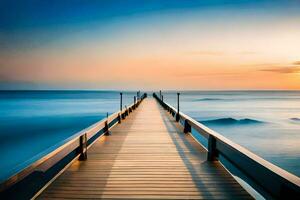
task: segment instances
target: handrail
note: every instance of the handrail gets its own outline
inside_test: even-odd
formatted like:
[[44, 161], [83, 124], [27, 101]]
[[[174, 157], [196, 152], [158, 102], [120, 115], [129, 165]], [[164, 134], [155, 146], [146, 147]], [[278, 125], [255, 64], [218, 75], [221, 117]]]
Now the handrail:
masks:
[[158, 102], [174, 116], [179, 116], [180, 121], [184, 121], [184, 132], [191, 132], [191, 128], [195, 129], [200, 134], [208, 140], [208, 161], [217, 160], [218, 155], [222, 155], [231, 163], [241, 171], [249, 178], [262, 188], [266, 192], [275, 198], [300, 198], [300, 178], [273, 164], [267, 161], [243, 147], [233, 142], [227, 138], [205, 126], [182, 112], [177, 113], [177, 111], [174, 107], [163, 101], [154, 93], [153, 96]]
[[[117, 123], [121, 123], [121, 120], [125, 118], [131, 112], [139, 106], [143, 99], [147, 97], [146, 92], [143, 96], [134, 103], [127, 107], [110, 115], [110, 116], [97, 122], [85, 129], [77, 133], [70, 137], [57, 147], [49, 152], [49, 149], [43, 152], [47, 152], [49, 153], [41, 153], [45, 155], [41, 158], [19, 170], [14, 174], [4, 181], [0, 183], [0, 192], [4, 192], [30, 175], [34, 172], [38, 172], [45, 173], [51, 168], [58, 164], [62, 160], [66, 157], [73, 152], [75, 154], [73, 159], [82, 155], [86, 154], [86, 149], [99, 137], [107, 132], [113, 126]], [[83, 137], [87, 138], [84, 141]], [[84, 146], [86, 148], [80, 148]]]

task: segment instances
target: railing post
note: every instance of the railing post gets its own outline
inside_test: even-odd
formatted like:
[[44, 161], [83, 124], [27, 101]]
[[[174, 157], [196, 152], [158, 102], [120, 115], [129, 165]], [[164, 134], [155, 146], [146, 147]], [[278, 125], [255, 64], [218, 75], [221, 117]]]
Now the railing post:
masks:
[[140, 100], [140, 91], [137, 91], [137, 100]]
[[162, 94], [161, 89], [159, 92], [160, 96], [160, 101], [162, 98]]
[[119, 112], [117, 119], [118, 117], [118, 123], [121, 123], [121, 114]]
[[122, 102], [122, 97], [123, 93], [121, 91], [120, 94], [120, 110], [121, 118], [124, 119], [125, 119], [125, 113], [122, 113], [122, 107], [123, 109]]
[[107, 118], [106, 116], [107, 119], [105, 123], [105, 125], [104, 129], [105, 135], [110, 135], [109, 127], [108, 122], [108, 112], [107, 114]]
[[185, 120], [184, 125], [184, 133], [192, 132], [191, 131], [191, 125], [187, 122], [189, 121]]
[[214, 136], [210, 135], [209, 134], [208, 143], [208, 149], [207, 160], [209, 161], [213, 161], [217, 160], [218, 154], [216, 147], [216, 138]]
[[87, 134], [85, 133], [86, 134], [81, 135], [79, 139], [79, 144], [80, 142], [79, 149], [79, 154], [80, 152], [79, 160], [82, 161], [88, 160], [87, 159]]
[[180, 119], [179, 112], [179, 97], [180, 93], [177, 93], [177, 109], [176, 120], [178, 123]]
[[139, 91], [137, 91], [137, 98], [136, 107], [138, 107], [140, 102], [139, 99]]
[[120, 111], [122, 111], [122, 97], [123, 93], [121, 92], [120, 92]]
[[133, 109], [137, 108], [136, 107], [136, 96], [134, 96], [134, 104]]

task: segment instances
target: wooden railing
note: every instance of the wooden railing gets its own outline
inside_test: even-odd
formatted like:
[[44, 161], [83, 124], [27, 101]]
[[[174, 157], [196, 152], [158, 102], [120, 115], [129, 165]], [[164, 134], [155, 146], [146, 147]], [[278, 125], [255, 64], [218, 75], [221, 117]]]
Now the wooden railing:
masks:
[[267, 161], [262, 158], [230, 140], [218, 133], [212, 130], [190, 117], [181, 112], [178, 113], [176, 109], [161, 99], [154, 93], [153, 96], [170, 114], [183, 124], [185, 133], [191, 132], [193, 129], [207, 139], [208, 143], [208, 149], [207, 160], [210, 161], [217, 160], [220, 155], [232, 164], [244, 174], [248, 178], [255, 183], [254, 189], [267, 194], [267, 198], [270, 197], [278, 199], [300, 199], [300, 178]]
[[22, 199], [29, 199], [67, 166], [74, 160], [78, 159], [81, 160], [86, 160], [88, 156], [87, 153], [87, 149], [101, 136], [105, 134], [109, 134], [109, 129], [126, 118], [126, 117], [137, 108], [143, 99], [147, 97], [147, 94], [143, 94], [140, 99], [134, 101], [134, 103], [122, 110], [114, 113], [106, 118], [75, 134], [62, 144], [54, 148], [56, 149], [42, 153], [44, 156], [32, 163], [25, 163], [23, 167], [9, 178], [0, 184], [0, 198], [17, 197], [18, 193], [22, 194]]

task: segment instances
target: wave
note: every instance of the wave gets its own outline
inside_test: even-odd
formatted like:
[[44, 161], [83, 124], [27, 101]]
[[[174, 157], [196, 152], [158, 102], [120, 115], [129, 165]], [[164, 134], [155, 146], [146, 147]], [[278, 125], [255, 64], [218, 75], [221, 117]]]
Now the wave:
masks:
[[223, 100], [225, 99], [215, 98], [202, 98], [200, 99], [196, 99], [193, 101], [218, 101]]
[[200, 121], [200, 122], [206, 125], [252, 125], [265, 123], [265, 122], [253, 119], [249, 119], [247, 118], [243, 119], [225, 118], [221, 118], [219, 119], [208, 120]]
[[300, 122], [300, 118], [291, 118], [289, 119], [295, 122]]
[[240, 98], [236, 97], [238, 98], [205, 98], [195, 99], [192, 101], [249, 101], [266, 100], [299, 100], [300, 98], [290, 98], [270, 97], [253, 98]]

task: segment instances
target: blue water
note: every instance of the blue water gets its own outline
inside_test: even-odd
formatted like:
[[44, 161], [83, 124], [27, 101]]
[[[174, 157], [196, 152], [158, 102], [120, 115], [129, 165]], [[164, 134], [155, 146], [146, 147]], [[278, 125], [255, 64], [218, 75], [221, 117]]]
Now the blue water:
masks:
[[[181, 92], [180, 99], [180, 110], [237, 143], [243, 146], [267, 160], [300, 177], [300, 91], [213, 91], [209, 92], [199, 91], [188, 92]], [[177, 97], [175, 92], [163, 92], [164, 100], [177, 108]]]
[[[120, 109], [119, 101], [120, 97], [119, 92], [115, 91], [0, 91], [0, 150], [1, 154], [0, 171], [0, 180], [6, 179], [15, 172], [18, 167], [28, 160], [34, 161], [43, 155], [48, 149], [71, 136], [81, 130], [106, 117], [107, 112], [110, 114]], [[133, 103], [133, 96], [137, 94], [134, 92], [125, 92], [123, 95], [123, 105], [128, 105]]]
[[[180, 101], [180, 109], [187, 114], [262, 157], [296, 175], [300, 177], [300, 92], [296, 91], [286, 92], [279, 91], [265, 92], [202, 92], [186, 92], [181, 92]], [[69, 137], [106, 116], [106, 111], [110, 114], [119, 110], [119, 92], [115, 91], [15, 91], [9, 92], [3, 90], [0, 94], [0, 150], [1, 154], [0, 171], [0, 180], [5, 179], [11, 175], [17, 167], [29, 160], [34, 161], [43, 155], [48, 149], [65, 140]], [[164, 92], [164, 99], [176, 107], [176, 92]], [[134, 92], [124, 92], [124, 105], [130, 105], [133, 101]]]

